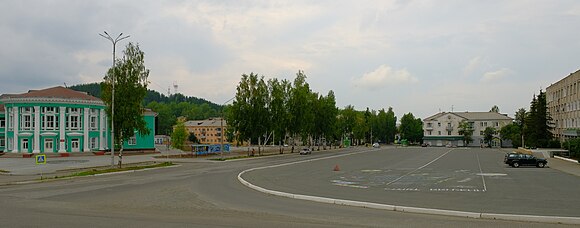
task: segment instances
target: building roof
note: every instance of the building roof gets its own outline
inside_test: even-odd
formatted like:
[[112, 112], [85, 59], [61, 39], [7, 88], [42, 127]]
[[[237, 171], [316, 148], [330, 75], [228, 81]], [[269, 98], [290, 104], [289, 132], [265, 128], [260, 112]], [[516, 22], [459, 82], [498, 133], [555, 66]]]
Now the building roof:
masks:
[[446, 114], [452, 114], [468, 120], [514, 120], [506, 115], [508, 114], [504, 114], [493, 112], [442, 112], [440, 113], [439, 113], [424, 119], [424, 121], [436, 120], [437, 119], [442, 116]]
[[100, 99], [90, 95], [84, 92], [80, 92], [60, 86], [39, 90], [30, 90], [26, 93], [20, 94], [4, 94], [1, 98], [56, 98], [73, 99], [82, 100], [97, 101], [101, 101]]
[[[222, 122], [221, 119], [223, 118], [209, 118], [211, 119], [201, 120], [193, 120], [187, 121], [183, 124], [187, 127], [220, 127], [222, 126]], [[224, 118], [223, 122], [223, 126], [227, 126], [227, 122]]]

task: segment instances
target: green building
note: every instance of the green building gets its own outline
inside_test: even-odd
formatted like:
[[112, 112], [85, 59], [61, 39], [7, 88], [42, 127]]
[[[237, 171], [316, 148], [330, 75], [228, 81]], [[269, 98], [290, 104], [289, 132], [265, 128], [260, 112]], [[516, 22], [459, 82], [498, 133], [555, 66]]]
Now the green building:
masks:
[[[58, 86], [41, 90], [32, 90], [22, 94], [4, 94], [0, 96], [0, 151], [16, 153], [59, 153], [82, 152], [94, 152], [110, 150], [110, 131], [103, 101], [85, 93]], [[143, 116], [150, 131], [149, 135], [136, 135], [123, 144], [126, 150], [154, 150], [155, 117], [156, 113], [146, 110]]]

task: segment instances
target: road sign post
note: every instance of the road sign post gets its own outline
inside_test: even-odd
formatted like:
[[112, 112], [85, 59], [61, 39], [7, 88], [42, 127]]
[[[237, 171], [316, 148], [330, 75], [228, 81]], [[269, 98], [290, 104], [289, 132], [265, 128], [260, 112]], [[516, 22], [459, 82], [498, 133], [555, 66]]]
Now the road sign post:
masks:
[[[46, 164], [46, 155], [44, 154], [40, 154], [35, 156], [35, 161], [37, 165], [42, 165]], [[40, 178], [42, 181], [43, 177], [43, 170], [41, 167], [41, 171], [40, 174], [41, 176]]]

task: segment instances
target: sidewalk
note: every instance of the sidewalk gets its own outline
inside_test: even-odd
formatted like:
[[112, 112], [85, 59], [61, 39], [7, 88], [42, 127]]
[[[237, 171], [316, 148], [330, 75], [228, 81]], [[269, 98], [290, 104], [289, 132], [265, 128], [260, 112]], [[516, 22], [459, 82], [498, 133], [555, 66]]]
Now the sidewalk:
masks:
[[580, 177], [580, 163], [567, 161], [556, 158], [548, 158], [548, 167], [556, 169], [561, 171], [567, 173]]

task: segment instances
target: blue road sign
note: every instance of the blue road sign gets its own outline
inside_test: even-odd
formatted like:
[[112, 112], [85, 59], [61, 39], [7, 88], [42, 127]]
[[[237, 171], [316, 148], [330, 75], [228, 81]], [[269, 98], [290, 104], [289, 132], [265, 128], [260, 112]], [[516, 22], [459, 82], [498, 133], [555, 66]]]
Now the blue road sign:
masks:
[[46, 164], [46, 155], [44, 154], [40, 154], [42, 155], [36, 155], [35, 160], [36, 160], [36, 164]]

